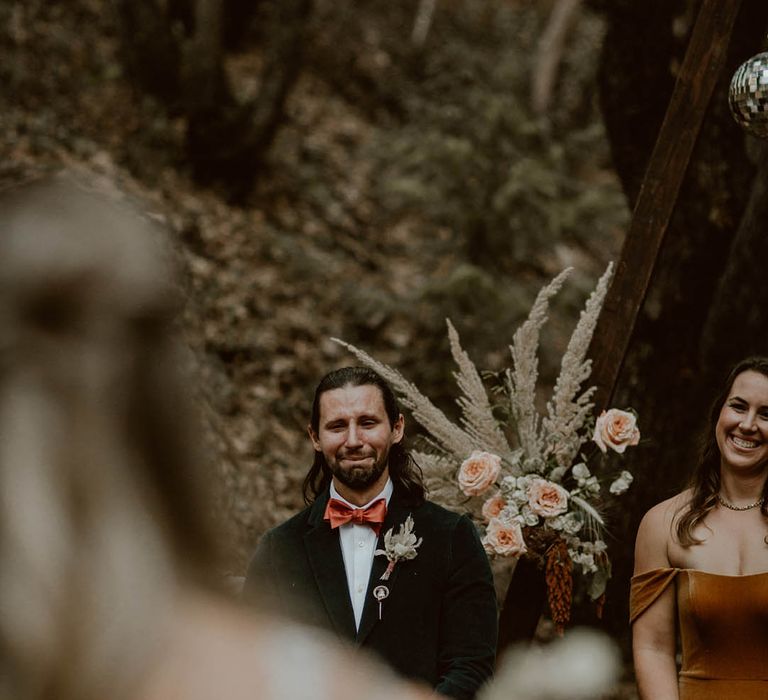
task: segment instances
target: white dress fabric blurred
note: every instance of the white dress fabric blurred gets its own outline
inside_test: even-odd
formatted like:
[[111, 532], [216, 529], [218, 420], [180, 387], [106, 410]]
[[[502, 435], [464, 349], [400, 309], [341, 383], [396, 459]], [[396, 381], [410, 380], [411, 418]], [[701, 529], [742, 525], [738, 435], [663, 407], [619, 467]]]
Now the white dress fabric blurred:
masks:
[[173, 625], [168, 641], [136, 700], [255, 700], [358, 700], [363, 694], [367, 700], [425, 700], [433, 695], [426, 689], [406, 683], [372, 660], [361, 657], [360, 652], [346, 649], [314, 630], [290, 623], [255, 617], [233, 605], [196, 599], [184, 606]]

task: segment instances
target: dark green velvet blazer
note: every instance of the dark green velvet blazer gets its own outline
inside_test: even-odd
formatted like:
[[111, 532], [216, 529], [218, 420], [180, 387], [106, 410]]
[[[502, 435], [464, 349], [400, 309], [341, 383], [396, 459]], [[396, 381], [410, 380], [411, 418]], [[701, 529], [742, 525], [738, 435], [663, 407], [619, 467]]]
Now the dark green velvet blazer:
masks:
[[[388, 581], [379, 581], [387, 566], [386, 556], [375, 555], [360, 627], [357, 633], [347, 585], [338, 532], [322, 519], [329, 495], [327, 491], [306, 509], [262, 536], [249, 567], [245, 585], [246, 597], [264, 602], [281, 614], [328, 631], [340, 638], [375, 653], [403, 676], [424, 681], [441, 694], [463, 700], [470, 700], [493, 673], [497, 636], [497, 608], [491, 569], [474, 526], [468, 516], [460, 516], [428, 501], [415, 505], [394, 491], [376, 549], [384, 547], [384, 533], [392, 527], [396, 533], [409, 514], [414, 518], [414, 534], [423, 540], [415, 559], [397, 563]], [[381, 617], [372, 590], [383, 582], [391, 592], [382, 604]]]

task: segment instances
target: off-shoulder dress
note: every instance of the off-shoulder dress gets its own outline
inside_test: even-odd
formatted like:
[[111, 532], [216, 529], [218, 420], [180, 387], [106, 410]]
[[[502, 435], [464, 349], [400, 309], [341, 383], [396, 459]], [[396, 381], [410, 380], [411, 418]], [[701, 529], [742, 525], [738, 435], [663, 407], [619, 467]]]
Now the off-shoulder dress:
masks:
[[768, 699], [768, 573], [735, 576], [715, 574], [692, 569], [670, 568], [657, 568], [632, 577], [630, 617], [632, 623], [644, 613], [671, 584], [675, 583], [679, 630], [682, 650], [682, 666], [679, 676], [680, 700], [747, 700]]

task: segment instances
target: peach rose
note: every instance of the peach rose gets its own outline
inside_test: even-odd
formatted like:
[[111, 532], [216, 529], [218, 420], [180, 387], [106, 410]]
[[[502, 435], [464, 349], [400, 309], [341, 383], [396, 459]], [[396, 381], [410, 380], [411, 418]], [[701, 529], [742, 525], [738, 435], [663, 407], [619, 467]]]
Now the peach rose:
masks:
[[636, 424], [636, 418], [634, 414], [614, 408], [607, 411], [602, 412], [596, 421], [593, 440], [604, 454], [608, 447], [618, 453], [623, 453], [627, 446], [633, 446], [638, 444], [640, 437], [640, 432]]
[[565, 488], [553, 482], [539, 478], [535, 478], [530, 483], [528, 490], [528, 505], [535, 514], [545, 518], [557, 516], [567, 511], [568, 505], [568, 493]]
[[476, 496], [482, 494], [490, 485], [494, 483], [499, 474], [501, 466], [501, 458], [494, 454], [481, 451], [473, 451], [460, 467], [458, 475], [459, 486], [464, 493], [469, 496]]
[[510, 523], [502, 521], [498, 518], [492, 518], [489, 523], [486, 529], [486, 534], [482, 541], [487, 551], [504, 556], [511, 556], [516, 557], [521, 555], [527, 551], [520, 524], [516, 520]]
[[506, 500], [502, 494], [498, 492], [486, 500], [482, 507], [481, 513], [487, 523], [494, 518], [498, 517], [500, 513], [506, 505]]

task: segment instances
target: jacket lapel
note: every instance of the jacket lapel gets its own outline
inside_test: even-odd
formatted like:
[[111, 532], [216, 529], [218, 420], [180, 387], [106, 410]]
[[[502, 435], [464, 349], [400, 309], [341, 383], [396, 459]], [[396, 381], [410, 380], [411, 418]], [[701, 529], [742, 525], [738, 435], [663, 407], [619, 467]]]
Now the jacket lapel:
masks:
[[338, 634], [344, 639], [354, 639], [356, 634], [354, 616], [349, 596], [345, 570], [341, 549], [338, 530], [332, 530], [327, 522], [322, 519], [328, 499], [328, 492], [319, 497], [312, 506], [308, 522], [309, 528], [304, 537], [306, 553], [314, 574], [318, 589], [329, 616]]
[[[359, 630], [355, 641], [358, 646], [362, 644], [379, 621], [379, 603], [373, 595], [373, 590], [380, 585], [385, 586], [389, 592], [388, 597], [382, 601], [381, 606], [382, 619], [386, 616], [388, 604], [392, 596], [403, 592], [398, 592], [396, 582], [401, 564], [397, 564], [392, 571], [388, 580], [382, 582], [381, 577], [384, 573], [389, 563], [385, 555], [379, 555], [374, 557]], [[413, 510], [393, 493], [388, 507], [387, 514], [379, 535], [376, 550], [384, 549], [384, 535], [390, 529], [396, 532], [409, 514]]]

